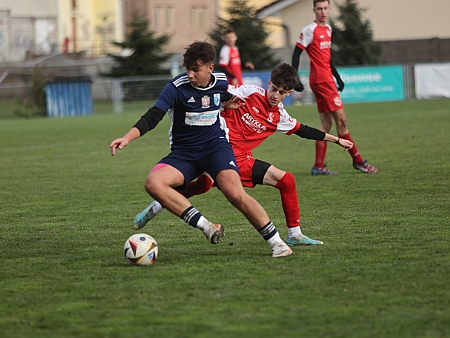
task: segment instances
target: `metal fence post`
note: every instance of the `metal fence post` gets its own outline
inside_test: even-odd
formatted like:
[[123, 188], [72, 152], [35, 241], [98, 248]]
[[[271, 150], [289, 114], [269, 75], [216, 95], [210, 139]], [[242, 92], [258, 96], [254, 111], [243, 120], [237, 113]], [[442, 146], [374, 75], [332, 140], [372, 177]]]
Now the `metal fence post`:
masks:
[[122, 82], [120, 79], [116, 78], [114, 79], [113, 80], [112, 91], [113, 107], [114, 113], [122, 113], [123, 108], [122, 101], [123, 97], [122, 92]]

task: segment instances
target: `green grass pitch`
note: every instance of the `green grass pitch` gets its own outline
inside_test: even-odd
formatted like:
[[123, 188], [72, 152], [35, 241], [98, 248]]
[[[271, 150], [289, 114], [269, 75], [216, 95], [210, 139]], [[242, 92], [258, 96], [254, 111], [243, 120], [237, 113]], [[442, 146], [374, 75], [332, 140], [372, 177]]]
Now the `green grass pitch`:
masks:
[[[142, 187], [151, 166], [168, 153], [168, 116], [153, 131], [132, 143], [114, 157], [109, 156], [109, 142], [127, 132], [145, 111], [118, 115], [98, 114], [88, 117], [56, 119], [0, 119], [0, 337], [307, 337], [450, 337], [450, 257], [449, 232], [450, 100], [438, 100], [345, 105], [350, 132], [363, 157], [380, 170], [373, 176], [353, 170], [350, 156], [336, 145], [329, 143], [326, 161], [329, 168], [340, 173], [332, 177], [312, 177], [310, 172], [314, 159], [314, 141], [275, 134], [254, 152], [255, 156], [294, 174], [299, 194], [304, 234], [324, 241], [324, 245], [316, 247], [295, 247], [292, 257], [272, 259], [270, 248], [239, 212], [231, 207], [217, 189], [191, 199], [193, 203], [208, 219], [226, 226], [226, 235], [219, 245], [210, 245], [201, 233], [165, 210], [142, 231], [155, 237], [159, 245], [159, 257], [152, 267], [137, 267], [129, 265], [123, 255], [123, 243], [133, 232], [131, 219], [151, 201]], [[287, 233], [278, 190], [260, 186], [247, 191], [264, 206], [284, 239]], [[318, 128], [319, 122], [315, 106], [288, 107], [288, 111], [302, 123]]]

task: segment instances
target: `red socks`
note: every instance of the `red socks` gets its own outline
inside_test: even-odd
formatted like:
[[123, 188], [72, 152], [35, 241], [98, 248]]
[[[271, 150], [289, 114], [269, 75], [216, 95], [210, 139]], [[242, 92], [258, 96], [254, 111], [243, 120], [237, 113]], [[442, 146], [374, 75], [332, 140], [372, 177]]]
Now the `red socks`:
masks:
[[[313, 165], [317, 168], [321, 168], [324, 167], [324, 162], [327, 149], [327, 142], [325, 141], [316, 141], [315, 146], [316, 144], [316, 152], [315, 165]], [[349, 154], [350, 154], [352, 158], [354, 163], [358, 164], [362, 162], [363, 160], [355, 144], [350, 135], [350, 133], [348, 133], [343, 135], [339, 135], [340, 138], [345, 139], [350, 141], [354, 144], [352, 149], [349, 150]]]
[[316, 148], [316, 154], [315, 163], [314, 167], [319, 168], [323, 168], [324, 166], [324, 161], [327, 149], [327, 141], [320, 141], [316, 140], [315, 144]]
[[340, 135], [339, 136], [340, 138], [348, 140], [352, 142], [353, 144], [352, 150], [351, 148], [349, 151], [349, 152], [353, 160], [353, 163], [358, 164], [360, 164], [363, 160], [355, 144], [350, 135], [350, 133], [346, 133], [348, 134]]
[[214, 181], [212, 179], [205, 175], [200, 175], [197, 179], [196, 181], [190, 182], [188, 184], [182, 192], [183, 195], [187, 198], [205, 193], [210, 190], [213, 185]]
[[280, 192], [283, 210], [285, 214], [286, 220], [286, 225], [290, 228], [300, 226], [300, 209], [298, 201], [298, 197], [296, 189], [296, 184], [295, 179], [292, 173], [288, 172], [282, 177], [282, 179], [276, 184], [276, 188], [280, 190]]

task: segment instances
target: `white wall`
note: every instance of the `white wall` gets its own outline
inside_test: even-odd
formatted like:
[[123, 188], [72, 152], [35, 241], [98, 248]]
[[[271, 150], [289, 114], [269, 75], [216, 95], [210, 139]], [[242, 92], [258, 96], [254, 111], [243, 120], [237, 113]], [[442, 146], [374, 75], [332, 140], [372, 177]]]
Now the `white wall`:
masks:
[[0, 0], [0, 10], [10, 10], [12, 16], [41, 17], [56, 17], [58, 13], [58, 0]]
[[358, 0], [359, 7], [367, 8], [366, 14], [373, 26], [374, 36], [374, 40], [401, 40], [426, 39], [435, 37], [442, 38], [450, 38], [450, 26], [449, 22], [450, 4], [450, 0]]

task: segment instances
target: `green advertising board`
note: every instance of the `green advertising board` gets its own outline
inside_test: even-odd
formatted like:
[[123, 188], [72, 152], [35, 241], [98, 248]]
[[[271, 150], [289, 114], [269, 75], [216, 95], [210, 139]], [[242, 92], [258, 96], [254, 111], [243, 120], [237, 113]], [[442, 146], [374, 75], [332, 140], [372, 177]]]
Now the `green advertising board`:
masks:
[[[338, 67], [337, 69], [341, 77], [345, 84], [345, 88], [340, 94], [344, 103], [368, 102], [389, 101], [401, 101], [405, 99], [404, 92], [404, 78], [402, 66], [395, 65], [395, 66], [352, 67]], [[293, 94], [293, 102], [302, 104], [296, 100], [303, 101], [303, 104], [313, 103], [314, 99], [313, 95], [310, 91], [308, 77], [310, 71], [299, 71], [300, 78], [305, 85], [305, 93]]]
[[362, 102], [385, 101], [393, 101], [404, 100], [403, 70], [402, 66], [382, 66], [380, 67], [348, 68], [339, 68], [338, 71], [345, 84], [345, 88], [341, 93], [342, 102]]

